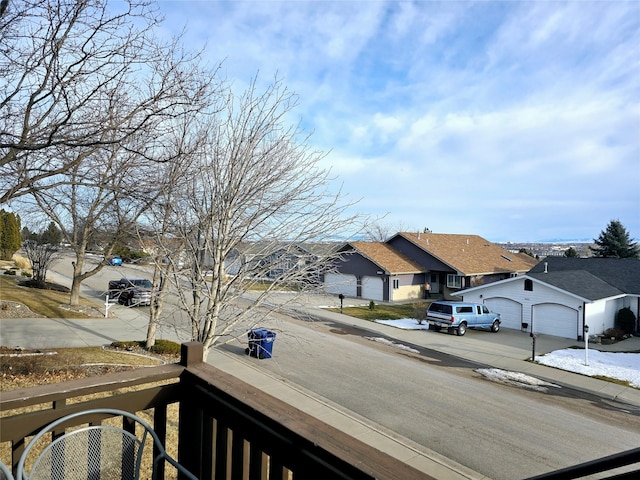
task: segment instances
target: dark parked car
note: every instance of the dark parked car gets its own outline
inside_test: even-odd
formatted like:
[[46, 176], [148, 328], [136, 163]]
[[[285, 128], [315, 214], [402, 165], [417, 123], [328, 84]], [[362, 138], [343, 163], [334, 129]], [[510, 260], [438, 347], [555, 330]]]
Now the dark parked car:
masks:
[[152, 282], [146, 278], [126, 277], [119, 280], [109, 281], [109, 298], [118, 298], [118, 303], [130, 306], [149, 306], [151, 302]]

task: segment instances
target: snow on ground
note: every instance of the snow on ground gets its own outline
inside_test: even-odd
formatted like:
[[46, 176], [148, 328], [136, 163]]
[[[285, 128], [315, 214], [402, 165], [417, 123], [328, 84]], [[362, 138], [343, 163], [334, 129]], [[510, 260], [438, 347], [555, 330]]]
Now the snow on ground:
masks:
[[419, 351], [408, 346], [394, 342], [384, 338], [380, 337], [365, 337], [365, 339], [383, 344], [397, 348], [414, 353], [420, 353]]
[[[558, 350], [536, 357], [537, 363], [588, 376], [602, 376], [628, 382], [633, 387], [640, 388], [640, 354], [636, 353], [608, 352], [603, 352], [590, 348], [588, 352], [588, 362], [585, 362], [585, 349], [566, 349]], [[533, 388], [544, 388], [549, 385], [538, 385], [538, 380], [519, 373], [495, 369], [481, 369], [477, 371], [490, 379], [512, 384], [516, 383], [529, 385]], [[398, 320], [376, 320], [376, 322], [402, 329], [428, 330], [428, 324], [418, 324], [417, 319], [400, 319]], [[394, 344], [397, 348], [400, 344]]]
[[640, 388], [640, 354], [636, 353], [608, 352], [603, 352], [590, 348], [587, 354], [589, 362], [585, 362], [585, 351], [581, 349], [568, 349], [558, 350], [536, 357], [538, 363], [568, 371], [574, 372], [589, 376], [603, 376], [629, 382], [632, 387]]
[[518, 372], [513, 372], [495, 368], [487, 368], [483, 369], [477, 369], [476, 371], [488, 379], [494, 381], [505, 384], [543, 392], [548, 391], [548, 387], [560, 388], [558, 385], [540, 380], [534, 377]]
[[402, 329], [411, 330], [429, 330], [429, 325], [425, 322], [418, 324], [417, 320], [412, 318], [403, 318], [405, 319], [389, 320], [375, 320], [376, 323], [384, 324], [387, 325]]

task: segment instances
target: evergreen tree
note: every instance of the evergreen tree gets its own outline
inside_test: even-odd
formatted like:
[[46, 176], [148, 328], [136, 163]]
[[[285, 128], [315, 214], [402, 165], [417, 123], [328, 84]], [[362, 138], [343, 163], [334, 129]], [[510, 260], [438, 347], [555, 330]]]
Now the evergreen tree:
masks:
[[599, 239], [594, 239], [595, 247], [589, 247], [596, 257], [619, 258], [640, 258], [640, 249], [636, 243], [631, 241], [629, 233], [619, 220], [612, 220], [608, 225], [606, 229], [600, 233]]
[[575, 258], [579, 256], [577, 252], [574, 247], [570, 246], [564, 253], [565, 258], [566, 257]]
[[14, 213], [1, 210], [0, 213], [0, 258], [4, 260], [11, 260], [12, 256], [20, 247], [22, 243], [21, 240], [19, 219]]
[[62, 238], [62, 233], [56, 226], [55, 222], [50, 222], [48, 227], [40, 235], [39, 242], [44, 244], [57, 245], [61, 244]]

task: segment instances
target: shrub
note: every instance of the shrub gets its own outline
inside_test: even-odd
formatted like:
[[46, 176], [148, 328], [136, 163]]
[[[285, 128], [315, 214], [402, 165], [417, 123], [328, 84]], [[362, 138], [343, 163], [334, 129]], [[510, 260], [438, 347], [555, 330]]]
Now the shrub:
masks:
[[614, 338], [617, 340], [622, 340], [625, 334], [621, 329], [617, 328], [611, 328], [604, 331], [604, 337], [607, 338]]
[[17, 254], [13, 256], [13, 260], [18, 269], [27, 270], [31, 269], [31, 264], [29, 260], [25, 257]]
[[4, 273], [6, 275], [16, 275], [16, 271], [14, 270], [5, 270]]
[[369, 303], [369, 308], [370, 310], [374, 310], [376, 305], [375, 304], [375, 303], [372, 299]]
[[635, 324], [636, 320], [635, 316], [633, 312], [628, 306], [619, 310], [616, 315], [615, 320], [615, 324], [616, 328], [622, 330], [626, 334], [632, 334], [635, 330]]
[[172, 341], [159, 339], [161, 340], [156, 340], [155, 345], [150, 348], [150, 351], [157, 354], [168, 355], [179, 355], [181, 351], [181, 345], [178, 343]]
[[[150, 348], [149, 351], [156, 354], [165, 355], [179, 355], [181, 351], [181, 344], [167, 340], [160, 339], [156, 341], [155, 345]], [[115, 341], [117, 342], [112, 342], [111, 347], [129, 351], [136, 349], [146, 349], [146, 341]]]
[[132, 350], [136, 348], [140, 348], [145, 346], [143, 342], [135, 341], [115, 341], [117, 342], [112, 342], [111, 347], [118, 349], [128, 350]]
[[413, 318], [415, 318], [416, 319], [418, 324], [421, 325], [426, 319], [426, 308], [425, 304], [421, 303], [416, 303], [412, 305], [413, 311]]

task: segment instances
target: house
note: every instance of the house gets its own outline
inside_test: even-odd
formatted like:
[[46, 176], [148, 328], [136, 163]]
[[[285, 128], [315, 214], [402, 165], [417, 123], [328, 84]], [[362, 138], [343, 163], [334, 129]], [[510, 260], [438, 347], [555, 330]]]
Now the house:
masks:
[[422, 267], [383, 242], [367, 242], [358, 241], [348, 243], [337, 251], [341, 256], [337, 266], [337, 271], [324, 274], [324, 281], [327, 292], [331, 293], [380, 301], [395, 301], [421, 298], [424, 279], [424, 271]]
[[512, 253], [477, 235], [421, 233], [401, 232], [390, 238], [386, 243], [390, 245], [397, 251], [405, 255], [423, 267], [425, 274], [425, 281], [430, 283], [432, 294], [442, 294], [445, 298], [462, 289], [493, 282], [523, 274], [530, 270], [538, 261], [526, 254]]
[[385, 242], [351, 242], [341, 247], [342, 259], [336, 263], [336, 272], [325, 275], [325, 286], [328, 292], [382, 301], [396, 301], [423, 298], [425, 285], [429, 282], [431, 294], [449, 298], [454, 293], [464, 288], [496, 281], [526, 273], [538, 261], [527, 255], [510, 253], [477, 235], [436, 234], [432, 233], [405, 233], [398, 233]]
[[[293, 275], [297, 272], [302, 272], [308, 275], [314, 274], [314, 264], [326, 262], [335, 252], [339, 244], [326, 242], [289, 243], [273, 240], [275, 241], [245, 242], [239, 242], [227, 255], [225, 259], [225, 272], [230, 275], [242, 275], [255, 278], [274, 279], [286, 274]], [[213, 265], [213, 260], [209, 252], [206, 252], [203, 262], [205, 266]]]
[[588, 325], [590, 335], [599, 334], [614, 326], [615, 315], [621, 308], [629, 307], [637, 318], [640, 311], [640, 259], [548, 257], [522, 276], [471, 288], [459, 292], [454, 295], [465, 301], [484, 303], [492, 310], [501, 313], [502, 327], [526, 330], [532, 332], [576, 339], [583, 338], [583, 326]]

